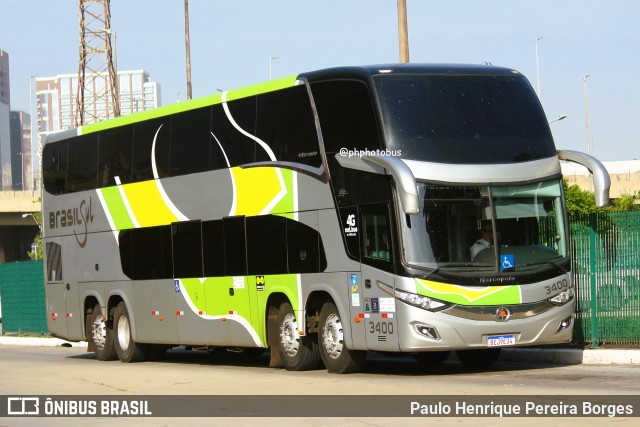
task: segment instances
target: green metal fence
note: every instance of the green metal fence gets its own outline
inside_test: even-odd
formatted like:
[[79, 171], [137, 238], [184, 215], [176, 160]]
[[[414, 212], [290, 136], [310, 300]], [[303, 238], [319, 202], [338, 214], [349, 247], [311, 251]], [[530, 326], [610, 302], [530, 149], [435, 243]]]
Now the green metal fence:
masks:
[[640, 210], [626, 212], [605, 212], [571, 217], [569, 221], [573, 246], [573, 268], [578, 300], [574, 338], [577, 343], [589, 345], [593, 347], [640, 347]]
[[45, 293], [44, 284], [43, 260], [0, 264], [0, 296], [2, 312], [2, 333], [38, 333], [43, 334], [47, 332]]

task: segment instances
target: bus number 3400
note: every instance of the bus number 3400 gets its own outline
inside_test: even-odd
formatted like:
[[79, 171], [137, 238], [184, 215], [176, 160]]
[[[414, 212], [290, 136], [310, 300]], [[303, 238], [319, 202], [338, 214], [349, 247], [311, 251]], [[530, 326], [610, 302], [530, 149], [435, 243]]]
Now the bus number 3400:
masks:
[[394, 332], [393, 322], [369, 322], [369, 333], [388, 334], [393, 334]]

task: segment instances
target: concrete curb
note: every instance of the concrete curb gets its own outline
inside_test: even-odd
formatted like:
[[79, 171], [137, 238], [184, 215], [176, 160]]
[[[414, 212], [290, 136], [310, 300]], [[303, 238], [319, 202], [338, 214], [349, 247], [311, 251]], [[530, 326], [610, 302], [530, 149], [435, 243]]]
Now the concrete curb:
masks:
[[42, 346], [47, 347], [57, 347], [61, 346], [72, 347], [87, 347], [87, 342], [83, 341], [77, 342], [71, 342], [57, 338], [49, 337], [24, 337], [2, 336], [0, 339], [0, 345]]
[[534, 363], [557, 364], [591, 364], [595, 365], [604, 364], [640, 364], [640, 350], [618, 349], [551, 349], [532, 348], [528, 349], [503, 349], [500, 360], [505, 361], [524, 361]]

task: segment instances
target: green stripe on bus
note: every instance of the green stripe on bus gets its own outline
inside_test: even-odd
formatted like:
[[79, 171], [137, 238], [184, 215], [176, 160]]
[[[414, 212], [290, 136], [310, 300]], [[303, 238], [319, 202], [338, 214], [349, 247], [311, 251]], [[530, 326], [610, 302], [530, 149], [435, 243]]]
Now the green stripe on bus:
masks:
[[259, 84], [237, 89], [229, 90], [227, 94], [227, 101], [231, 101], [243, 98], [260, 94], [279, 90], [294, 86], [297, 80], [297, 75], [282, 78]]
[[117, 185], [112, 187], [109, 187], [100, 189], [101, 192], [106, 204], [107, 204], [108, 212], [112, 219], [116, 230], [130, 229], [135, 227], [134, 226], [133, 222], [129, 215]]
[[[168, 116], [174, 114], [214, 105], [222, 103], [222, 95], [219, 93], [200, 98], [141, 112], [104, 121], [85, 125], [81, 127], [81, 134], [88, 134], [144, 121]], [[227, 101], [231, 101], [243, 98], [286, 88], [294, 86], [298, 75], [294, 75], [243, 88], [231, 90], [227, 93]]]
[[443, 301], [461, 305], [475, 306], [513, 305], [522, 303], [520, 289], [518, 285], [501, 286], [493, 286], [486, 288], [489, 291], [484, 294], [481, 292], [476, 293], [473, 298], [463, 292], [457, 292], [456, 289], [461, 287], [454, 285], [440, 284], [451, 289], [449, 292], [436, 292], [426, 286], [418, 280], [416, 282], [418, 295], [426, 296]]

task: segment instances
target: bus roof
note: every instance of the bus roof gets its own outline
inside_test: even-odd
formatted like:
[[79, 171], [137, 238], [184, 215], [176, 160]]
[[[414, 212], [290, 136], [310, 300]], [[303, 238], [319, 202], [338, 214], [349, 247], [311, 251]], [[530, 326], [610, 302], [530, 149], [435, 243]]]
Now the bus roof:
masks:
[[100, 122], [84, 125], [78, 129], [78, 134], [87, 134], [151, 119], [167, 116], [173, 114], [222, 103], [223, 94], [226, 96], [225, 101], [231, 101], [249, 96], [256, 95], [290, 87], [296, 84], [297, 76], [294, 75], [262, 83], [211, 95], [149, 110]]
[[[299, 78], [305, 78], [310, 82], [339, 78], [366, 80], [376, 75], [391, 74], [435, 74], [466, 75], [508, 75], [519, 74], [516, 70], [501, 67], [482, 65], [458, 64], [386, 64], [359, 66], [336, 67], [303, 73], [249, 86], [157, 108], [100, 122], [83, 125], [74, 132], [79, 135], [97, 132], [108, 129], [204, 107], [222, 103], [223, 93], [226, 97], [226, 101], [229, 101], [294, 86]], [[50, 140], [58, 140], [55, 136]]]

